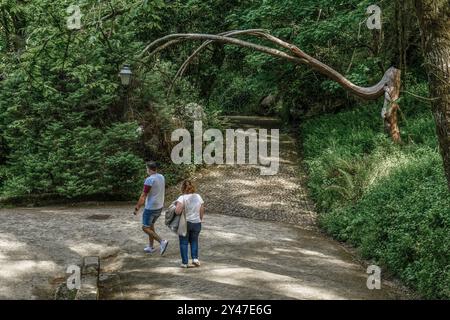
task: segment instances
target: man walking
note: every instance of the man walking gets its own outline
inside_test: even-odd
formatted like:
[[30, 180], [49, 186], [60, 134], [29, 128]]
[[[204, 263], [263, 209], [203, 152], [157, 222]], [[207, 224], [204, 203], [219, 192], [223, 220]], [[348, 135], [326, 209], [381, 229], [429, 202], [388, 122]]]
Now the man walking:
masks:
[[136, 215], [141, 207], [146, 203], [142, 217], [142, 229], [149, 237], [149, 246], [145, 247], [144, 251], [148, 253], [152, 253], [156, 251], [154, 247], [154, 240], [160, 243], [160, 254], [163, 255], [167, 249], [168, 241], [163, 239], [156, 233], [154, 225], [161, 214], [164, 205], [165, 189], [165, 180], [164, 176], [158, 173], [158, 166], [154, 161], [146, 163], [148, 176], [145, 181], [143, 191], [134, 210], [134, 215]]

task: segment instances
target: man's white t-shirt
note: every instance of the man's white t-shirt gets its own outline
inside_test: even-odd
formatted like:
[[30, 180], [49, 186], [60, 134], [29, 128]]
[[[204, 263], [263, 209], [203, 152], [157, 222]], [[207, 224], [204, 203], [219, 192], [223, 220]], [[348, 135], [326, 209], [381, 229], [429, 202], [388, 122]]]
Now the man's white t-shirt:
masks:
[[150, 210], [157, 210], [163, 208], [164, 204], [165, 190], [165, 180], [164, 176], [158, 173], [154, 173], [145, 180], [144, 184], [144, 188], [151, 187], [150, 191], [147, 196], [145, 204], [145, 209]]
[[177, 200], [177, 202], [184, 203], [185, 212], [186, 218], [187, 221], [193, 223], [199, 223], [201, 222], [200, 215], [200, 208], [201, 206], [204, 202], [202, 198], [199, 194], [195, 193], [193, 194], [189, 194], [181, 195]]

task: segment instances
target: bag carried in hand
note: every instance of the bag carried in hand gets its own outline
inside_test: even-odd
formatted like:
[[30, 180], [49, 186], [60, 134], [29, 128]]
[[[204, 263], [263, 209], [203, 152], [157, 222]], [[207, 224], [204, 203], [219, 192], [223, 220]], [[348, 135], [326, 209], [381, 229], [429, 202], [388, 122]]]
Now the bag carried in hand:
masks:
[[172, 232], [177, 233], [178, 231], [179, 224], [180, 220], [180, 216], [175, 213], [176, 206], [174, 201], [174, 203], [172, 203], [166, 211], [165, 216], [165, 223], [166, 225]]
[[177, 234], [182, 236], [186, 236], [187, 232], [187, 223], [185, 213], [185, 200], [184, 202], [183, 200], [184, 204], [183, 212], [179, 215], [178, 216], [175, 212], [176, 206], [176, 202], [174, 202], [170, 205], [165, 214], [165, 223], [168, 228], [173, 232]]

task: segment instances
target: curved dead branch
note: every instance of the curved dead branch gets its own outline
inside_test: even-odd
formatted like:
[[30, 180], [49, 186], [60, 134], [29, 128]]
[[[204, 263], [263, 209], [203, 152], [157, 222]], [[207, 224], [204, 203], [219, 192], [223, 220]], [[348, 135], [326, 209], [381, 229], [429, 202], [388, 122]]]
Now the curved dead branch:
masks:
[[[201, 34], [174, 34], [157, 40], [148, 46], [143, 51], [140, 56], [141, 56], [148, 50], [153, 48], [164, 39], [172, 42], [164, 44], [165, 48], [169, 46], [184, 40], [210, 40], [221, 43], [227, 43], [232, 44], [262, 52], [276, 57], [285, 59], [295, 63], [302, 63], [302, 59], [294, 57], [282, 51], [272, 48], [237, 39], [217, 35]], [[158, 46], [157, 48], [154, 52], [158, 50]]]
[[397, 68], [391, 68], [386, 71], [382, 79], [376, 84], [370, 87], [362, 87], [354, 84], [337, 71], [318, 60], [308, 55], [296, 46], [264, 32], [257, 32], [255, 34], [268, 40], [292, 52], [293, 55], [303, 60], [302, 62], [340, 84], [345, 89], [358, 96], [367, 100], [377, 99], [383, 95], [385, 90], [385, 86], [394, 78]]
[[[248, 30], [238, 30], [222, 33], [217, 35], [207, 34], [188, 33], [184, 34], [172, 34], [156, 40], [148, 45], [142, 52], [140, 56], [151, 50], [152, 55], [168, 47], [186, 40], [201, 40], [206, 41], [196, 49], [181, 66], [176, 75], [174, 81], [182, 75], [191, 61], [205, 48], [210, 44], [214, 42], [236, 45], [242, 47], [251, 49], [298, 64], [305, 64], [340, 84], [344, 89], [361, 98], [367, 100], [371, 100], [376, 99], [384, 95], [385, 101], [382, 114], [386, 128], [390, 133], [394, 141], [400, 142], [400, 136], [397, 121], [396, 113], [398, 106], [395, 101], [399, 98], [400, 90], [400, 70], [393, 67], [389, 68], [385, 73], [382, 79], [375, 85], [368, 87], [361, 87], [351, 82], [340, 73], [318, 60], [310, 56], [294, 45], [286, 42], [260, 29], [250, 29]], [[273, 48], [234, 38], [240, 35], [255, 36], [266, 40], [288, 51], [286, 52]]]
[[[178, 79], [179, 78], [183, 76], [188, 66], [197, 55], [210, 44], [214, 42], [215, 41], [209, 40], [207, 41], [206, 41], [193, 52], [184, 62], [177, 72], [175, 76], [169, 89], [169, 95], [172, 90], [175, 83]], [[233, 37], [239, 35], [247, 35], [256, 34], [260, 32], [264, 32], [264, 30], [260, 29], [250, 29], [246, 30], [238, 30], [226, 32], [218, 34], [218, 35], [228, 37]]]

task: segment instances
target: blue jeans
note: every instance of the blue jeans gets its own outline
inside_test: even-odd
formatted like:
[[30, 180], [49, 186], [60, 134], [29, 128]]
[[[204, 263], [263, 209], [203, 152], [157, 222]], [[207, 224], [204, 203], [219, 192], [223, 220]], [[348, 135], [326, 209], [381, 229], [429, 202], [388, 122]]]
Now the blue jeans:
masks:
[[187, 233], [185, 237], [179, 235], [180, 252], [183, 264], [188, 264], [188, 246], [190, 243], [191, 249], [191, 259], [198, 259], [198, 242], [199, 236], [201, 229], [201, 223], [195, 223], [187, 222]]

